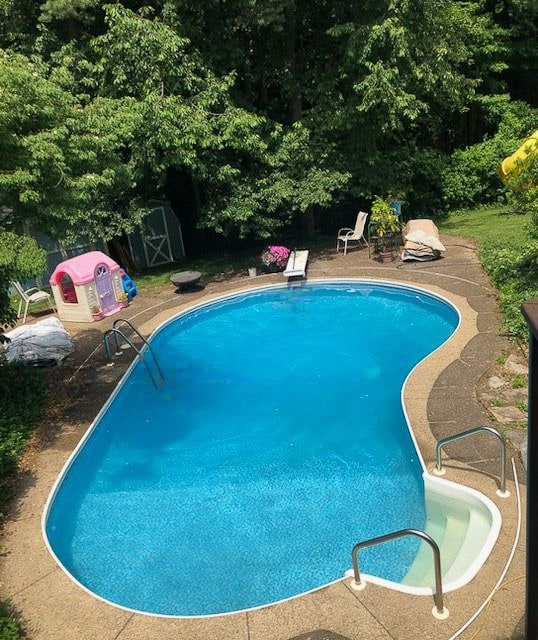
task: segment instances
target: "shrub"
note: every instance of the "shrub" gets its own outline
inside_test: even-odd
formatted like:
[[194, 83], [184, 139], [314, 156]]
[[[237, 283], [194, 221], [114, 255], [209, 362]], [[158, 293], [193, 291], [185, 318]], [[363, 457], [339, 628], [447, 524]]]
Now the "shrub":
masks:
[[496, 174], [501, 160], [506, 154], [498, 140], [494, 138], [453, 153], [442, 177], [443, 203], [450, 208], [461, 208], [496, 201], [505, 193], [504, 186]]
[[12, 615], [9, 602], [5, 601], [0, 603], [0, 640], [21, 640], [24, 636], [22, 630], [17, 620]]
[[442, 177], [446, 169], [447, 157], [432, 149], [420, 149], [408, 157], [411, 164], [409, 183], [404, 190], [406, 194], [405, 217], [435, 217], [442, 208]]
[[7, 497], [7, 491], [11, 477], [16, 471], [18, 462], [23, 453], [28, 439], [32, 433], [41, 413], [45, 398], [45, 388], [43, 374], [41, 370], [20, 364], [1, 364], [0, 369], [0, 405], [2, 409], [0, 415], [0, 499], [4, 502]]
[[528, 328], [520, 310], [521, 305], [524, 301], [538, 296], [538, 241], [531, 241], [528, 246], [524, 248], [488, 243], [484, 244], [481, 249], [481, 257], [484, 269], [488, 274], [498, 290], [500, 307], [504, 315], [505, 328], [510, 333], [526, 339]]
[[445, 207], [454, 209], [495, 202], [504, 197], [506, 190], [498, 176], [498, 170], [503, 159], [517, 150], [526, 136], [535, 129], [538, 121], [538, 111], [523, 102], [507, 102], [503, 111], [497, 103], [495, 113], [490, 114], [492, 119], [499, 119], [497, 132], [491, 137], [481, 142], [454, 152], [446, 166], [442, 178], [442, 199]]
[[524, 214], [530, 214], [531, 220], [531, 234], [538, 239], [538, 151], [535, 151], [528, 155], [526, 160], [514, 177], [507, 180], [507, 186], [509, 189], [509, 202], [515, 211]]

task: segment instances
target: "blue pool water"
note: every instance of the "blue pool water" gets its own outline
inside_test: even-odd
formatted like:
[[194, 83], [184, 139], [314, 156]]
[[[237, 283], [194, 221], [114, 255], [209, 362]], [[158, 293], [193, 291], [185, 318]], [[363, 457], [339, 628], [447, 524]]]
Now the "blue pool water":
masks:
[[[341, 577], [349, 565], [353, 543], [403, 527], [423, 528], [425, 519], [422, 471], [406, 426], [400, 402], [401, 387], [411, 368], [450, 336], [459, 321], [453, 308], [424, 292], [387, 285], [347, 282], [265, 290], [237, 296], [188, 313], [165, 326], [152, 340], [166, 378], [164, 388], [155, 391], [141, 362], [136, 365], [70, 466], [52, 502], [45, 527], [50, 546], [62, 565], [83, 585], [103, 598], [127, 607], [150, 612], [177, 615], [215, 614], [266, 604], [304, 592]], [[405, 539], [361, 552], [361, 569], [396, 581], [404, 575], [417, 549], [415, 541]]]

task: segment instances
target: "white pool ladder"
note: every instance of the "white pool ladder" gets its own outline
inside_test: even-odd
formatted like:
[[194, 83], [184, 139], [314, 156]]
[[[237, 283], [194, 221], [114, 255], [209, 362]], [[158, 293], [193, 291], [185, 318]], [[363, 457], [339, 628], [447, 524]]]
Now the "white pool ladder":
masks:
[[[112, 328], [107, 330], [103, 336], [103, 342], [107, 358], [111, 364], [113, 361], [113, 355], [117, 356], [122, 354], [118, 337], [133, 349], [143, 362], [150, 378], [155, 388], [159, 390], [164, 383], [164, 376], [156, 356], [150, 344], [132, 323], [126, 319], [120, 318], [114, 321]], [[130, 338], [127, 337], [123, 331], [118, 328], [122, 323], [128, 325], [132, 332], [138, 336], [143, 344], [141, 348], [136, 347]], [[155, 375], [146, 358], [147, 353], [151, 354], [157, 375]], [[116, 350], [114, 354], [111, 353], [109, 340], [110, 336], [114, 336]]]

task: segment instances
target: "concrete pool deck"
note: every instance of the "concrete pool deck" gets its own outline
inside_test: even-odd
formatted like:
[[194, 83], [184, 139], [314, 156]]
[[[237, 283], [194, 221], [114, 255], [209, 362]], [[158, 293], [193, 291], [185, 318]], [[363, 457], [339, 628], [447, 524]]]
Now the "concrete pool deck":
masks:
[[[112, 324], [114, 317], [92, 325], [64, 323], [74, 338], [76, 351], [65, 365], [49, 372], [59, 396], [57, 408], [50, 411], [40, 428], [37, 441], [20, 478], [18, 497], [8, 514], [3, 533], [4, 550], [0, 562], [0, 589], [2, 598], [9, 598], [25, 625], [30, 639], [94, 640], [180, 639], [185, 640], [407, 640], [456, 638], [494, 640], [523, 638], [524, 588], [524, 534], [514, 543], [517, 522], [516, 493], [510, 464], [507, 469], [510, 498], [501, 499], [496, 494], [499, 467], [497, 442], [482, 435], [446, 446], [444, 458], [448, 478], [480, 490], [498, 506], [503, 517], [503, 528], [492, 553], [479, 574], [465, 587], [445, 595], [445, 604], [451, 615], [442, 622], [432, 617], [433, 598], [395, 592], [372, 584], [359, 593], [351, 589], [349, 578], [290, 601], [247, 612], [209, 618], [181, 619], [154, 617], [123, 610], [94, 598], [71, 581], [51, 557], [41, 536], [41, 518], [47, 497], [63, 465], [127, 367], [124, 361], [108, 367], [102, 345], [102, 332]], [[416, 369], [405, 390], [405, 401], [410, 421], [428, 469], [433, 466], [436, 439], [491, 421], [478, 402], [475, 389], [506, 344], [499, 332], [499, 318], [495, 295], [482, 271], [474, 246], [463, 238], [442, 237], [447, 257], [432, 263], [394, 263], [382, 265], [368, 259], [368, 249], [350, 251], [347, 255], [310, 251], [308, 278], [360, 277], [409, 283], [434, 291], [457, 303], [463, 320], [457, 335]], [[146, 336], [161, 322], [186, 307], [206, 299], [243, 288], [283, 281], [282, 274], [252, 278], [243, 277], [208, 283], [203, 291], [175, 294], [171, 285], [141, 292], [121, 316], [132, 320]], [[492, 593], [514, 548], [515, 554], [499, 589], [479, 616], [465, 628], [467, 622]], [[520, 473], [522, 498], [524, 503], [524, 476]]]

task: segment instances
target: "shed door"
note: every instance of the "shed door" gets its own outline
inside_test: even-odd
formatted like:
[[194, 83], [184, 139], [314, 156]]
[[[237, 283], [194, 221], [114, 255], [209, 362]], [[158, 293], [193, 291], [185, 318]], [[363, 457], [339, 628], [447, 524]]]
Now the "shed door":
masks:
[[150, 215], [143, 221], [143, 229], [142, 236], [146, 262], [147, 266], [154, 266], [169, 263], [174, 261], [171, 248], [164, 207], [159, 207], [154, 209]]
[[102, 312], [105, 313], [114, 309], [117, 307], [115, 296], [112, 283], [112, 278], [109, 268], [104, 264], [100, 264], [96, 266], [95, 275], [95, 280], [96, 290]]

